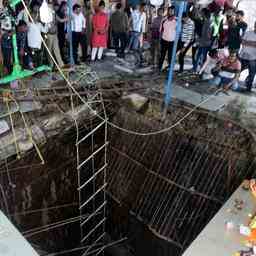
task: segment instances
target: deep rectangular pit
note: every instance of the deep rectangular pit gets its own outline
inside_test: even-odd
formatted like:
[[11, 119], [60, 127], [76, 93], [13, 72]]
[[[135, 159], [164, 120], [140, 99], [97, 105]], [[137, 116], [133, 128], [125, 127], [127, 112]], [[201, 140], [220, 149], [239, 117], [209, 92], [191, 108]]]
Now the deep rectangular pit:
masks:
[[[251, 134], [231, 121], [224, 121], [204, 112], [195, 112], [186, 119], [164, 133], [148, 136], [130, 134], [109, 126], [108, 131], [109, 135], [107, 181], [107, 194], [108, 198], [107, 215], [107, 232], [114, 241], [126, 236], [128, 240], [119, 247], [108, 249], [107, 253], [114, 255], [129, 255], [127, 251], [135, 255], [180, 255], [214, 215], [244, 178], [249, 177], [254, 173], [255, 161], [253, 149], [255, 143]], [[34, 151], [28, 153], [19, 161], [8, 162], [8, 173], [4, 162], [1, 168], [0, 176], [8, 201], [8, 209], [11, 219], [16, 223], [20, 230], [24, 231], [79, 216], [79, 199], [77, 189], [76, 150], [75, 143], [77, 131], [73, 128], [51, 138], [43, 148], [42, 153], [45, 159], [45, 165], [40, 165], [40, 161]], [[186, 114], [189, 110], [180, 106], [173, 106], [168, 116], [166, 123], [162, 123], [159, 114], [158, 105], [154, 103], [149, 103], [147, 111], [143, 114], [122, 108], [112, 116], [112, 121], [116, 124], [129, 130], [146, 133], [169, 127]], [[54, 252], [79, 247], [80, 235], [79, 221], [71, 224], [52, 229], [46, 228], [46, 231], [31, 236], [27, 233], [30, 242], [47, 252]], [[86, 181], [91, 175], [92, 165], [96, 169], [102, 165], [103, 155], [99, 155], [91, 160], [83, 171], [82, 181]], [[80, 135], [86, 134], [100, 123], [90, 121], [84, 122], [80, 129]], [[94, 144], [95, 150], [100, 147], [104, 138], [104, 127], [94, 135]], [[80, 151], [82, 159], [86, 159], [92, 152], [90, 143], [84, 143]], [[91, 208], [100, 206], [102, 199], [95, 198], [95, 202], [83, 210], [82, 214], [86, 214]], [[90, 229], [99, 221], [98, 217], [92, 220], [84, 229]], [[83, 196], [87, 198], [91, 188], [96, 189], [89, 186]], [[101, 182], [102, 176], [98, 176], [95, 186]], [[1, 199], [1, 208], [6, 210], [6, 206]], [[80, 251], [68, 255], [81, 255]]]

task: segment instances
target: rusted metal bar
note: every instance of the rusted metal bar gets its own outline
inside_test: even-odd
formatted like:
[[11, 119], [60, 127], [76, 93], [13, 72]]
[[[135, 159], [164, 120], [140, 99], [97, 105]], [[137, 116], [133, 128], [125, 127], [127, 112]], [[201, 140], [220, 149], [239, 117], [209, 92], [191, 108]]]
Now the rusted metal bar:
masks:
[[[147, 178], [147, 180], [144, 187], [141, 190], [145, 193], [142, 195], [144, 195], [143, 199], [141, 198], [139, 202], [141, 203], [137, 206], [136, 214], [142, 217], [141, 215], [144, 208], [144, 207], [150, 199], [153, 187], [156, 180], [152, 179], [152, 176], [151, 178], [150, 175]], [[159, 160], [161, 163], [161, 160], [167, 152], [164, 145], [163, 145], [160, 151], [160, 160]], [[159, 166], [159, 167], [156, 171], [156, 173], [159, 173], [161, 166]], [[170, 137], [168, 137], [167, 136], [168, 140], [170, 140]], [[163, 138], [166, 139], [166, 136], [162, 136], [165, 137]], [[165, 142], [166, 144], [166, 141], [164, 140]], [[142, 190], [146, 189], [145, 190], [145, 191]]]
[[[165, 186], [160, 186], [160, 190], [158, 194], [160, 195], [162, 194], [164, 195], [163, 198], [157, 198], [156, 200], [157, 202], [161, 202], [159, 206], [158, 207], [156, 212], [158, 212], [161, 208], [161, 213], [162, 215], [165, 211], [165, 208], [166, 210], [168, 203], [164, 204], [167, 199], [169, 191], [169, 187], [167, 187], [167, 192], [166, 190], [165, 192], [166, 188]], [[169, 174], [173, 173], [179, 175], [179, 171], [176, 171], [177, 166], [172, 170], [171, 168], [167, 168], [168, 171], [167, 172], [166, 177], [170, 177], [169, 176], [173, 178], [173, 180], [176, 180], [175, 175], [174, 177]], [[152, 222], [154, 222], [154, 219], [156, 215], [154, 214], [152, 218]], [[189, 159], [186, 161], [188, 165], [189, 163], [190, 165], [190, 161]], [[190, 154], [190, 158], [194, 155], [192, 154], [194, 153]], [[196, 148], [195, 146], [193, 151], [195, 152], [195, 148]], [[183, 164], [183, 162], [180, 163]], [[186, 166], [182, 167], [185, 168], [185, 167]], [[178, 179], [177, 182], [179, 182]], [[179, 153], [178, 155], [180, 155]], [[166, 160], [165, 162], [167, 162]], [[176, 162], [178, 162], [177, 160]], [[180, 182], [182, 182], [181, 180]]]
[[[173, 185], [183, 190], [191, 193], [191, 190], [171, 180], [163, 176], [157, 172], [155, 172], [146, 168], [146, 167], [129, 156], [119, 150], [115, 148], [111, 147], [113, 149], [120, 154], [124, 156], [138, 165], [139, 165], [149, 173], [157, 178], [162, 180], [166, 182], [171, 185]], [[223, 204], [223, 202], [217, 199], [213, 198], [209, 196], [195, 191], [195, 192], [192, 193], [201, 197], [203, 197], [209, 200], [216, 202], [220, 204]]]

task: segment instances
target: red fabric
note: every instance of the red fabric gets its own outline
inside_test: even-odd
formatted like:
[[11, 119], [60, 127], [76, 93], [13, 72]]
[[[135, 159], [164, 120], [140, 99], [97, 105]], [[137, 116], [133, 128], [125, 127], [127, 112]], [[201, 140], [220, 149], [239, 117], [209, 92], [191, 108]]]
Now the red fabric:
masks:
[[106, 48], [107, 47], [108, 31], [108, 17], [106, 13], [102, 12], [98, 12], [93, 16], [92, 21], [93, 32], [92, 35], [92, 47], [95, 48], [102, 47]]
[[215, 2], [218, 6], [223, 7], [224, 7], [226, 0], [215, 0]]
[[233, 6], [233, 4], [234, 0], [226, 0], [225, 3], [225, 8], [228, 9], [232, 8]]
[[239, 60], [234, 61], [236, 62], [231, 63], [228, 57], [224, 58], [221, 62], [223, 68], [224, 67], [228, 68], [232, 70], [235, 70], [240, 71], [241, 69], [241, 64]]
[[215, 1], [213, 2], [208, 5], [208, 8], [211, 12], [215, 12], [220, 10], [221, 6], [219, 6]]
[[219, 9], [224, 7], [226, 10], [232, 8], [233, 6], [233, 2], [235, 1], [231, 0], [214, 0], [208, 7], [211, 12], [215, 12], [215, 11], [219, 10]]

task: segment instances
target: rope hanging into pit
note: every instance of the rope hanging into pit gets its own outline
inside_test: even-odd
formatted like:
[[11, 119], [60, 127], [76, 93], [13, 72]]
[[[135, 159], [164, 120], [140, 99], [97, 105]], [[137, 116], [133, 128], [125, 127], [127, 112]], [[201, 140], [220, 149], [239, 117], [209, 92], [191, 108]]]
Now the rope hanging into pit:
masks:
[[[22, 232], [23, 236], [27, 237], [26, 238], [39, 234], [43, 232], [46, 232], [52, 229], [55, 229], [62, 226], [80, 221], [81, 216], [80, 215], [75, 217], [69, 218], [64, 220], [49, 224], [45, 225]], [[85, 215], [81, 217], [86, 217], [86, 215]]]
[[[92, 108], [90, 103], [86, 102], [76, 90], [70, 81], [66, 77], [65, 75], [54, 59], [49, 50], [43, 38], [43, 43], [47, 49], [48, 53], [52, 59], [60, 73], [61, 73], [64, 79], [67, 83], [68, 85], [78, 98], [92, 111], [97, 117], [106, 122], [106, 130], [107, 128], [107, 124], [115, 128], [127, 133], [135, 135], [144, 136], [155, 135], [170, 131], [178, 125], [193, 113], [196, 109], [204, 104], [214, 97], [215, 97], [216, 93], [210, 96], [206, 99], [204, 100], [196, 106], [174, 124], [169, 127], [163, 129], [158, 131], [145, 133], [141, 133], [134, 131], [129, 130], [118, 126], [108, 121], [106, 115], [103, 117], [96, 112], [95, 109]], [[24, 0], [22, 0], [25, 9], [30, 17], [31, 20], [34, 21], [33, 20], [24, 2]], [[221, 89], [216, 91], [217, 92], [221, 91]], [[72, 108], [72, 113], [73, 111], [73, 106]], [[106, 136], [105, 138], [105, 143], [106, 141]], [[104, 176], [105, 178], [105, 174], [104, 172]], [[103, 99], [102, 102], [103, 104]], [[106, 151], [106, 146], [105, 149]]]
[[40, 150], [36, 143], [35, 142], [33, 138], [32, 130], [31, 129], [27, 123], [27, 122], [22, 111], [21, 111], [18, 103], [10, 93], [10, 97], [14, 102], [19, 110], [19, 112], [23, 121], [23, 122], [25, 126], [25, 128], [27, 132], [29, 140], [35, 148], [36, 152], [39, 157], [41, 161], [42, 166], [45, 162], [42, 155]]
[[[56, 65], [57, 69], [60, 73], [66, 82], [67, 84], [78, 98], [96, 115], [102, 119], [103, 118], [99, 115], [97, 113], [90, 105], [88, 102], [86, 102], [76, 90], [69, 80], [65, 75], [51, 53], [51, 52], [47, 46], [47, 45], [43, 37], [41, 35], [42, 42], [46, 49], [54, 64]], [[71, 98], [72, 115], [71, 116], [74, 121], [76, 129], [77, 129], [77, 139], [79, 136], [78, 131], [78, 127], [77, 122], [74, 117], [74, 110], [73, 99]], [[24, 1], [25, 0], [21, 0], [21, 1], [28, 16], [33, 23], [34, 23], [34, 21]], [[105, 229], [105, 222], [104, 220], [103, 229]], [[79, 155], [77, 155], [77, 159], [79, 162]], [[105, 205], [104, 207], [104, 217], [105, 215]], [[85, 254], [89, 253], [88, 252], [88, 250], [87, 250]], [[79, 154], [79, 152], [77, 149], [77, 153]], [[104, 167], [104, 171], [105, 173], [105, 169]], [[104, 174], [104, 178], [106, 177]], [[104, 194], [104, 198], [105, 200], [105, 196]], [[102, 103], [104, 104], [103, 100]], [[80, 177], [79, 174], [78, 177]]]
[[11, 112], [9, 104], [10, 101], [14, 102], [14, 103], [17, 108], [16, 114], [17, 112], [20, 114], [26, 130], [28, 137], [29, 140], [35, 148], [36, 152], [38, 155], [41, 161], [41, 164], [44, 164], [44, 160], [39, 148], [35, 142], [33, 138], [32, 131], [30, 127], [28, 125], [23, 113], [22, 112], [18, 103], [9, 91], [5, 91], [3, 95], [3, 100], [6, 104], [7, 110], [7, 114], [9, 115], [11, 126], [13, 137], [14, 142], [16, 151], [17, 159], [20, 159], [21, 157], [21, 151], [18, 142], [17, 135], [15, 130], [14, 123], [12, 116], [12, 114], [15, 112]]
[[[222, 89], [217, 89], [215, 93], [208, 97], [204, 100], [194, 107], [182, 118], [174, 124], [169, 127], [163, 129], [158, 131], [143, 133], [130, 130], [120, 127], [106, 119], [106, 116], [103, 117], [96, 112], [90, 105], [79, 93], [72, 84], [60, 67], [52, 54], [46, 43], [45, 39], [44, 39], [41, 34], [41, 38], [42, 42], [54, 64], [55, 64], [58, 71], [61, 75], [67, 84], [74, 93], [84, 104], [88, 106], [88, 107], [97, 117], [103, 121], [107, 121], [108, 125], [109, 125], [126, 133], [133, 135], [148, 136], [155, 135], [167, 132], [178, 126], [178, 125], [188, 117], [198, 108], [210, 100], [214, 97], [220, 92], [224, 90]], [[28, 16], [32, 23], [35, 23], [33, 18], [32, 17], [24, 0], [21, 0], [21, 1]]]

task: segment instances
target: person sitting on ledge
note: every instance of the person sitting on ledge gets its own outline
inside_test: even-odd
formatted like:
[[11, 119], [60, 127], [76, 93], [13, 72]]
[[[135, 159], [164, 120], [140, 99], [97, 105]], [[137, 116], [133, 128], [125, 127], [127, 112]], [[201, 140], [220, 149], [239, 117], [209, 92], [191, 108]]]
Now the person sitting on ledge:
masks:
[[216, 85], [223, 88], [225, 92], [231, 88], [234, 90], [238, 90], [239, 86], [238, 81], [240, 75], [241, 69], [241, 64], [238, 58], [237, 53], [236, 51], [230, 51], [229, 56], [220, 61], [215, 68], [212, 73], [214, 73], [215, 77], [212, 82]]

